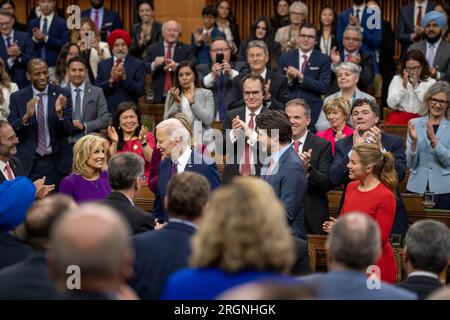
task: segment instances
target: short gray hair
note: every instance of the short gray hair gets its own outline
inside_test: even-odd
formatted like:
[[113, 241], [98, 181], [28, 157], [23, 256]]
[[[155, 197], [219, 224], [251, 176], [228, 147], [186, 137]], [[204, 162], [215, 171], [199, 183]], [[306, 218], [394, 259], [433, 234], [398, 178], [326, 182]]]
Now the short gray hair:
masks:
[[135, 180], [139, 177], [144, 173], [144, 161], [141, 156], [134, 153], [128, 152], [117, 154], [110, 159], [108, 165], [108, 169], [109, 181], [112, 189], [117, 190], [126, 190], [132, 188]]
[[336, 75], [340, 70], [346, 70], [351, 72], [356, 75], [357, 75], [358, 79], [360, 75], [361, 69], [357, 64], [350, 62], [347, 61], [339, 63], [336, 67], [335, 70]]
[[191, 143], [191, 137], [189, 132], [179, 120], [174, 118], [170, 118], [165, 120], [161, 122], [156, 126], [156, 130], [163, 130], [163, 129], [167, 130], [168, 134], [170, 135], [170, 139], [173, 141], [177, 138], [181, 138], [180, 140], [182, 145], [189, 146]]
[[450, 231], [446, 225], [441, 222], [427, 219], [416, 222], [408, 229], [405, 239], [405, 244], [411, 264], [414, 268], [430, 272], [439, 273], [446, 267], [449, 262], [450, 256]]
[[[434, 95], [441, 93], [443, 93], [447, 95], [447, 101], [450, 101], [450, 86], [447, 82], [443, 81], [439, 81], [435, 83], [426, 91], [426, 92], [424, 96], [423, 103], [424, 107], [428, 114], [431, 103], [431, 100]], [[449, 106], [447, 105], [446, 115], [448, 119], [450, 115]]]
[[358, 33], [360, 37], [361, 42], [360, 40], [361, 46], [362, 44], [363, 38], [363, 34], [360, 28], [356, 26], [352, 25], [348, 25], [345, 29], [343, 35], [344, 35], [349, 31], [354, 31]]
[[311, 118], [311, 108], [306, 101], [306, 100], [298, 98], [297, 99], [293, 99], [287, 102], [286, 107], [287, 109], [287, 107], [292, 105], [299, 106], [303, 107], [305, 116], [309, 118]]
[[305, 17], [305, 19], [308, 14], [308, 8], [306, 4], [301, 1], [295, 1], [290, 5], [289, 9], [289, 13], [290, 12], [297, 9], [301, 12], [304, 13]]
[[261, 40], [253, 40], [249, 42], [247, 48], [247, 55], [250, 48], [254, 48], [254, 47], [263, 49], [265, 54], [268, 56], [269, 54], [268, 48], [265, 42]]
[[340, 263], [351, 269], [358, 270], [362, 270], [375, 263], [381, 251], [381, 237], [378, 225], [371, 217], [363, 213], [353, 212], [346, 215], [338, 219], [331, 231], [327, 239], [327, 246], [332, 262]]
[[182, 31], [182, 28], [180, 23], [175, 20], [168, 20], [163, 23], [161, 31], [164, 32], [167, 25], [167, 23], [171, 22], [175, 22], [177, 25], [178, 30], [181, 35]]

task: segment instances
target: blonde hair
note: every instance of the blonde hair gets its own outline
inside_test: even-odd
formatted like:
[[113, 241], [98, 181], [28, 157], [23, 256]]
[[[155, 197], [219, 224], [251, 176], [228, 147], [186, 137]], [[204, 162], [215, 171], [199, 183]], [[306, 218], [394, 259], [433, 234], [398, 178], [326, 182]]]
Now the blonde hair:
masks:
[[[100, 34], [98, 30], [96, 28], [95, 24], [90, 17], [82, 17], [80, 20], [80, 29], [84, 24], [88, 24], [92, 32], [93, 31], [95, 35], [96, 40], [100, 42]], [[71, 42], [74, 43], [78, 43], [79, 40], [81, 40], [82, 36], [80, 32], [82, 32], [79, 30], [74, 30], [71, 35]]]
[[288, 272], [295, 260], [293, 239], [288, 226], [284, 208], [269, 185], [259, 179], [251, 177], [236, 177], [231, 184], [223, 187], [214, 193], [199, 230], [191, 241], [193, 250], [190, 262], [192, 266], [197, 268], [218, 267], [227, 272], [235, 273], [245, 269], [270, 270], [281, 272]]
[[[87, 163], [91, 155], [96, 149], [100, 147], [105, 147], [106, 140], [99, 135], [89, 134], [81, 138], [75, 143], [73, 151], [73, 172], [77, 173], [84, 177], [88, 177], [88, 167]], [[107, 154], [105, 149], [105, 162]]]
[[394, 156], [389, 152], [383, 152], [377, 145], [373, 144], [362, 143], [353, 147], [353, 151], [356, 152], [360, 159], [361, 164], [365, 168], [373, 165], [372, 174], [377, 178], [389, 189], [395, 194], [398, 183], [398, 178], [397, 173], [395, 169], [395, 163]]
[[344, 114], [345, 118], [345, 120], [348, 120], [350, 116], [350, 107], [348, 102], [345, 98], [341, 97], [335, 97], [337, 98], [329, 99], [323, 106], [323, 110], [326, 114], [329, 112], [336, 110], [336, 111], [340, 111]]

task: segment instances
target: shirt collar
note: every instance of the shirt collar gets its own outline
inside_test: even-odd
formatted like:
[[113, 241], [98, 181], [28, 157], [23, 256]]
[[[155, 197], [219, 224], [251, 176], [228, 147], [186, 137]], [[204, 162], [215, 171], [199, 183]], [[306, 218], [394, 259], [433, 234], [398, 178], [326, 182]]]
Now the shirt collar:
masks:
[[[437, 50], [437, 49], [439, 46], [442, 40], [442, 39], [441, 37], [438, 41], [433, 44], [435, 50]], [[429, 49], [432, 44], [431, 44], [427, 42], [427, 49]]]
[[262, 71], [261, 76], [264, 78], [262, 79], [266, 79], [267, 72], [267, 68], [265, 68], [263, 72]]
[[[115, 64], [118, 59], [116, 56], [113, 56], [113, 64]], [[122, 63], [125, 63], [126, 57], [127, 59], [128, 54], [126, 55], [125, 56], [122, 60]]]
[[297, 142], [295, 141], [300, 141], [302, 146], [305, 144], [306, 138], [308, 134], [308, 130], [307, 129], [305, 133], [300, 139], [297, 140], [293, 140], [292, 143]]
[[308, 52], [307, 53], [303, 52], [300, 48], [299, 51], [300, 58], [302, 58], [304, 54], [305, 55], [308, 57], [308, 61], [310, 57], [314, 49], [314, 48], [312, 49]]
[[185, 151], [183, 153], [177, 160], [178, 165], [185, 167], [188, 162], [190, 159], [191, 153], [192, 151], [188, 146]]
[[37, 96], [37, 94], [43, 93], [44, 95], [48, 95], [48, 84], [46, 87], [42, 92], [37, 90], [32, 84], [32, 87], [33, 97]]
[[[251, 116], [252, 111], [250, 111], [250, 109], [246, 106], [245, 110], [246, 114], [246, 119]], [[253, 112], [255, 115], [256, 116], [260, 114], [263, 107], [263, 105], [261, 105], [257, 110]]]
[[54, 17], [54, 13], [53, 11], [50, 15], [46, 16], [42, 15], [41, 17], [42, 19], [47, 18], [47, 20], [48, 22], [52, 20]]
[[416, 272], [411, 272], [408, 276], [408, 278], [414, 276], [423, 276], [432, 278], [439, 279], [438, 275], [434, 273], [430, 272], [422, 271], [414, 271]]
[[[164, 39], [163, 44], [164, 42], [164, 48], [167, 49], [168, 49], [169, 45]], [[177, 42], [176, 42], [172, 44], [171, 45], [173, 49], [175, 47]]]
[[98, 10], [99, 14], [102, 14], [104, 11], [104, 6], [102, 6], [102, 7], [98, 9], [92, 8], [92, 11], [95, 15], [95, 11]]
[[355, 14], [357, 9], [361, 10], [361, 17], [365, 9], [366, 5], [367, 4], [363, 4], [360, 6], [353, 5], [353, 9]]
[[9, 37], [11, 38], [11, 42], [14, 38], [14, 29], [12, 29], [10, 34], [5, 36], [6, 35], [2, 35], [4, 40], [7, 41], [5, 40]]
[[350, 52], [345, 49], [344, 50], [344, 57], [345, 57], [349, 54], [355, 55], [359, 54], [359, 50], [353, 51], [355, 52]]
[[[5, 161], [0, 160], [0, 169], [3, 171], [7, 170], [6, 169], [6, 163], [9, 161], [3, 162]], [[11, 164], [10, 165], [11, 167]]]
[[189, 226], [195, 229], [196, 231], [198, 228], [199, 227], [195, 224], [189, 221], [176, 218], [169, 218], [169, 222], [174, 222], [184, 224]]
[[[426, 10], [428, 1], [424, 1], [423, 3], [418, 3], [416, 0], [415, 2], [415, 7], [416, 9], [417, 7], [418, 9], [419, 5], [423, 7], [421, 8]], [[422, 12], [425, 13], [425, 11]]]
[[75, 91], [75, 89], [79, 88], [82, 91], [80, 92], [84, 92], [85, 90], [85, 82], [86, 84], [85, 80], [79, 87], [77, 87], [71, 84], [71, 88], [73, 93], [77, 93]]

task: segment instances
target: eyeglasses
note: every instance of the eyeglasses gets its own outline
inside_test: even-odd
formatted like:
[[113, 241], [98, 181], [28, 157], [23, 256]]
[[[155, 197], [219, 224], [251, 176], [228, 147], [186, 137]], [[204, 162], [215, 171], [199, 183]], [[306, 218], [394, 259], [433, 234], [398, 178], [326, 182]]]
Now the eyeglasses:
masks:
[[362, 40], [360, 38], [348, 37], [344, 37], [345, 42], [346, 41], [350, 41], [359, 42]]
[[244, 93], [243, 93], [245, 97], [248, 97], [253, 96], [253, 97], [257, 96], [262, 92], [260, 91], [254, 91], [248, 92], [250, 91], [244, 91]]
[[303, 38], [305, 38], [309, 40], [315, 40], [316, 38], [316, 36], [302, 34], [298, 35]]
[[301, 12], [290, 12], [291, 16], [292, 15], [304, 16], [305, 14]]
[[140, 179], [144, 181], [146, 180], [146, 178], [145, 174], [143, 174], [139, 176]]
[[420, 66], [416, 66], [412, 67], [405, 67], [405, 70], [408, 71], [415, 71], [420, 69], [422, 67]]
[[230, 50], [230, 48], [216, 48], [214, 49], [210, 49], [210, 51], [214, 53], [225, 52]]
[[440, 105], [444, 107], [448, 105], [449, 103], [449, 101], [445, 100], [440, 100], [433, 98], [431, 98], [430, 101], [432, 105], [440, 104]]
[[9, 26], [11, 23], [12, 22], [0, 22], [0, 26]]

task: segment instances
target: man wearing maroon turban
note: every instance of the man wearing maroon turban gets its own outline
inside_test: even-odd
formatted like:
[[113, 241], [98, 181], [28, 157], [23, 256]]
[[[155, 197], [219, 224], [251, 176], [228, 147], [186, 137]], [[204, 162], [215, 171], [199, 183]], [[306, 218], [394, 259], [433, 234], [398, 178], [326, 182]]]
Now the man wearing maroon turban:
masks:
[[109, 112], [113, 115], [121, 102], [128, 101], [138, 104], [138, 98], [144, 95], [145, 91], [145, 65], [143, 61], [128, 55], [131, 39], [129, 33], [121, 29], [116, 29], [108, 36], [107, 41], [114, 56], [99, 63], [96, 84], [103, 89], [107, 102]]

